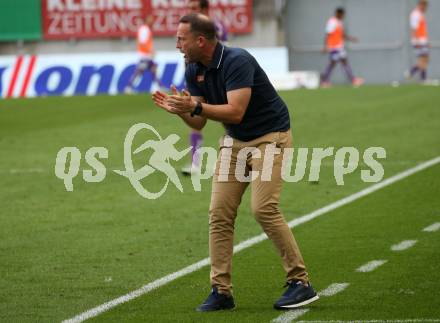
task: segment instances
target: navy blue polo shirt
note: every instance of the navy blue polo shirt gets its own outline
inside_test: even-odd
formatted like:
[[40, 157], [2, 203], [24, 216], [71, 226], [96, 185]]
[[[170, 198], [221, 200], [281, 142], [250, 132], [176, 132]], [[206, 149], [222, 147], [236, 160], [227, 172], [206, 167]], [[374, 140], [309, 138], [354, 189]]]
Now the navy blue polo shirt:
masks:
[[187, 87], [191, 95], [204, 97], [207, 103], [215, 105], [227, 104], [227, 91], [250, 87], [251, 91], [250, 101], [244, 116], [240, 124], [224, 124], [227, 132], [230, 136], [242, 141], [249, 141], [271, 132], [286, 131], [290, 129], [290, 119], [287, 107], [270, 82], [266, 74], [252, 55], [243, 49], [227, 47], [218, 42], [210, 66], [206, 67], [200, 63], [192, 63], [187, 66], [185, 76]]

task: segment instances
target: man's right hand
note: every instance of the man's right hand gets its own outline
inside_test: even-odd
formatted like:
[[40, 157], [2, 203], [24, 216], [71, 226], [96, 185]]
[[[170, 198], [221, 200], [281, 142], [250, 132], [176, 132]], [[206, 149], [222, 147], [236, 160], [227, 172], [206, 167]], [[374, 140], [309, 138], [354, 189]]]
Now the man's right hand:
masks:
[[195, 108], [197, 104], [197, 102], [193, 99], [188, 91], [184, 90], [180, 93], [179, 93], [175, 87], [176, 86], [171, 86], [171, 90], [173, 94], [174, 95], [169, 95], [167, 99], [167, 104], [177, 110], [179, 115], [180, 114], [191, 113]]

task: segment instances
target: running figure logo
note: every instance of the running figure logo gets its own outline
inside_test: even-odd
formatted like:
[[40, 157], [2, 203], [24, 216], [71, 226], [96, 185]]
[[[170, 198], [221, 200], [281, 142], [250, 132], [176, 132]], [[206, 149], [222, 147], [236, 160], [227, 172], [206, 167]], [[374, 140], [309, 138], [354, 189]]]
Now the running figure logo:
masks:
[[[144, 123], [139, 123], [132, 126], [129, 130], [125, 138], [124, 145], [124, 162], [125, 170], [114, 170], [114, 172], [128, 178], [133, 187], [142, 197], [150, 199], [158, 199], [166, 190], [170, 181], [176, 186], [179, 191], [183, 192], [183, 188], [177, 173], [173, 166], [170, 163], [170, 159], [177, 161], [181, 159], [192, 150], [190, 146], [182, 151], [178, 151], [174, 146], [181, 138], [175, 134], [170, 134], [167, 138], [163, 139], [154, 127]], [[146, 165], [137, 170], [134, 169], [132, 158], [132, 145], [135, 136], [141, 129], [149, 130], [156, 136], [157, 140], [148, 140], [143, 144], [134, 150], [133, 154], [137, 154], [148, 149], [152, 149], [153, 151]], [[142, 185], [140, 181], [158, 170], [167, 176], [164, 186], [157, 192], [150, 192]]]

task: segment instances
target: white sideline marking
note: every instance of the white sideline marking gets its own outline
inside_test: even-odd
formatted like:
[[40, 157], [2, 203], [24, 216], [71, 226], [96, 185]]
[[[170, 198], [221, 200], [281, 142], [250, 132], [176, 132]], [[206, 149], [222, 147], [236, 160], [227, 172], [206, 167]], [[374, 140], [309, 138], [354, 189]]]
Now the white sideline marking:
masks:
[[433, 224], [423, 229], [424, 232], [434, 232], [440, 229], [440, 222], [436, 222], [438, 223], [433, 223]]
[[396, 319], [392, 320], [388, 319], [389, 320], [352, 320], [348, 321], [340, 320], [319, 320], [301, 321], [297, 321], [297, 323], [414, 323], [423, 322], [421, 323], [428, 322], [440, 322], [440, 319]]
[[292, 310], [288, 311], [271, 321], [273, 323], [289, 323], [296, 319], [297, 318], [307, 313], [310, 309], [295, 309], [297, 310]]
[[[297, 318], [307, 313], [310, 309], [294, 309], [296, 310], [291, 310], [279, 316], [273, 320], [271, 321], [274, 323], [287, 323], [291, 322]], [[349, 285], [349, 283], [333, 283], [323, 290], [319, 292], [318, 293], [319, 296], [329, 297], [335, 295], [340, 292], [341, 292], [346, 289]]]
[[318, 295], [321, 296], [328, 297], [336, 295], [336, 294], [341, 292], [346, 289], [349, 285], [349, 283], [336, 283], [329, 285], [327, 288], [319, 292]]
[[[154, 281], [136, 290], [93, 308], [77, 315], [72, 318], [63, 321], [63, 323], [78, 323], [107, 311], [116, 306], [122, 304], [147, 293], [168, 283], [180, 277], [184, 276], [202, 268], [210, 263], [209, 258], [206, 258], [198, 262]], [[291, 228], [310, 221], [322, 215], [361, 198], [392, 184], [416, 173], [440, 163], [440, 156], [422, 163], [412, 168], [406, 170], [378, 183], [374, 184], [369, 187], [307, 214], [288, 222], [289, 227]], [[264, 233], [239, 243], [234, 248], [234, 254], [267, 239], [267, 237]]]
[[184, 276], [193, 272], [208, 265], [209, 263], [209, 257], [202, 260], [181, 270], [163, 277], [148, 284], [136, 290], [112, 300], [90, 310], [80, 314], [70, 319], [64, 320], [63, 323], [83, 322], [85, 320], [96, 316], [116, 306], [129, 301], [149, 292], [174, 280], [180, 277]]
[[373, 271], [379, 267], [387, 262], [387, 260], [373, 260], [363, 265], [356, 269], [357, 272], [369, 272]]
[[417, 242], [417, 240], [405, 240], [396, 245], [391, 246], [391, 250], [394, 251], [402, 251], [410, 248], [416, 244]]

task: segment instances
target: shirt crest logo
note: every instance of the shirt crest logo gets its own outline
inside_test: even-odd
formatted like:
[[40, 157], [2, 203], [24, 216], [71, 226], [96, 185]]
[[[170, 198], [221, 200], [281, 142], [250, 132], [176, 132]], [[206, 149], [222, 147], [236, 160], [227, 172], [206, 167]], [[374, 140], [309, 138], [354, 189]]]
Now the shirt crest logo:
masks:
[[197, 75], [196, 78], [197, 82], [204, 82], [204, 75], [203, 74], [201, 75]]

